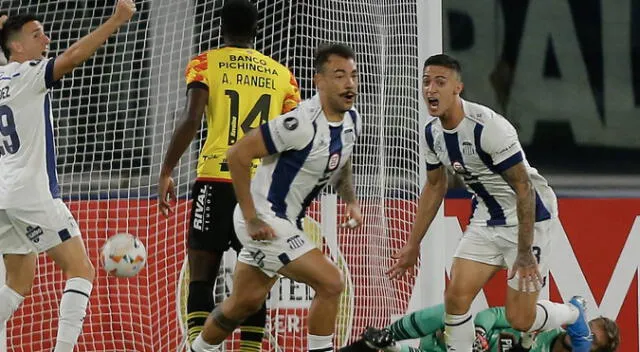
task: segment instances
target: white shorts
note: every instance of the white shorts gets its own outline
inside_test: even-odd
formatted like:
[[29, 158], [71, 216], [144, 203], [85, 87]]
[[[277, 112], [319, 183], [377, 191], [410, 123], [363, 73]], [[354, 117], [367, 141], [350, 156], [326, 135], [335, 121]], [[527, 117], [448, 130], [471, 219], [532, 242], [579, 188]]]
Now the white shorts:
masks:
[[237, 236], [243, 247], [238, 256], [239, 261], [249, 265], [257, 267], [269, 277], [274, 277], [283, 266], [316, 248], [315, 244], [310, 240], [304, 232], [299, 229], [290, 221], [274, 216], [259, 217], [275, 230], [276, 239], [265, 241], [257, 241], [252, 239], [247, 232], [246, 225], [239, 206], [236, 206], [234, 213], [234, 226]]
[[38, 253], [44, 252], [72, 237], [79, 236], [80, 232], [78, 225], [73, 216], [61, 199], [53, 199], [35, 208], [29, 209], [0, 209], [0, 254], [25, 254], [33, 252]]
[[[517, 253], [518, 226], [487, 226], [469, 225], [466, 230], [457, 247], [454, 257], [466, 259], [496, 266], [501, 266], [509, 269], [513, 266]], [[559, 228], [555, 226], [561, 226], [558, 218], [551, 219], [535, 223], [532, 250], [538, 262], [538, 269], [543, 278], [543, 286], [547, 284], [548, 277], [549, 263], [551, 256], [551, 236]], [[508, 285], [518, 291], [519, 276], [516, 274], [512, 279], [508, 280]]]

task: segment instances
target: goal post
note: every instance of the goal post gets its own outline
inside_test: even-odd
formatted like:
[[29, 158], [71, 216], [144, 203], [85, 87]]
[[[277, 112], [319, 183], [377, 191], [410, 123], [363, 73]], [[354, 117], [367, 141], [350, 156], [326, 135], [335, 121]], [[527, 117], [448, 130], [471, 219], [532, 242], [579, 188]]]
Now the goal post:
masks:
[[[183, 73], [189, 59], [201, 51], [221, 45], [219, 11], [225, 0], [137, 0], [138, 12], [93, 58], [62, 80], [62, 86], [53, 91], [52, 104], [58, 155], [58, 171], [64, 199], [80, 225], [89, 255], [98, 272], [77, 351], [183, 351], [185, 338], [184, 309], [187, 289], [186, 240], [190, 206], [190, 188], [194, 178], [198, 152], [206, 134], [205, 126], [173, 173], [179, 198], [173, 215], [167, 220], [158, 213], [156, 184], [163, 156], [184, 108], [186, 90]], [[445, 277], [430, 260], [445, 262], [434, 249], [439, 243], [428, 243], [423, 250], [429, 261], [424, 263], [418, 276], [390, 282], [385, 273], [391, 262], [390, 257], [408, 239], [425, 175], [425, 163], [421, 156], [421, 132], [426, 114], [419, 89], [423, 61], [428, 55], [441, 51], [441, 0], [255, 0], [261, 16], [256, 48], [292, 69], [304, 99], [316, 93], [313, 84], [313, 53], [318, 44], [329, 41], [343, 42], [355, 48], [360, 79], [360, 92], [356, 106], [363, 119], [363, 132], [354, 153], [354, 182], [365, 220], [364, 226], [354, 232], [338, 227], [344, 216], [344, 205], [330, 189], [310, 206], [304, 229], [336, 263], [345, 277], [345, 291], [341, 299], [336, 342], [342, 345], [360, 334], [366, 326], [385, 326], [394, 317], [441, 300]], [[51, 351], [56, 335], [58, 310], [64, 279], [48, 258], [40, 257], [33, 291], [7, 325], [8, 352]], [[42, 15], [44, 28], [51, 38], [51, 53], [56, 56], [111, 15], [115, 1], [86, 1], [6, 0], [9, 14], [30, 11]], [[270, 295], [265, 351], [299, 351], [306, 347], [306, 312], [314, 293], [308, 287], [282, 279]], [[98, 251], [107, 238], [121, 231], [139, 236], [148, 250], [148, 264], [135, 278], [121, 279], [107, 276], [98, 263]], [[229, 292], [233, 258], [226, 261], [215, 291], [219, 299]], [[233, 350], [239, 337], [235, 334], [226, 347]], [[442, 281], [432, 281], [432, 275], [442, 275]]]

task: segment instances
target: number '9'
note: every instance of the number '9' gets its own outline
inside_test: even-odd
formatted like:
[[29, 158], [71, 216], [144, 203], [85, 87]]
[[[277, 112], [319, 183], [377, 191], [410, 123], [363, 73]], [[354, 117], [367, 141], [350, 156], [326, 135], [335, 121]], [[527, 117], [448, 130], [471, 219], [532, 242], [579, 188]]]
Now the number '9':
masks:
[[13, 112], [8, 106], [2, 105], [4, 106], [0, 106], [0, 156], [6, 154], [15, 154], [18, 150], [20, 146], [20, 141], [16, 129]]

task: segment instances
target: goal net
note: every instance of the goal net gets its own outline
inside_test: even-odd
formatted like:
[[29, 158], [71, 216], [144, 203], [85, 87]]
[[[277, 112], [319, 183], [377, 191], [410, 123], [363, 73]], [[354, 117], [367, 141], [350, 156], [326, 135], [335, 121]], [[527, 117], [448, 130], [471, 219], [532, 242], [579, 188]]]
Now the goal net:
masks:
[[[195, 179], [196, 155], [207, 131], [203, 129], [174, 172], [179, 197], [174, 214], [167, 220], [157, 212], [156, 183], [162, 158], [185, 103], [184, 67], [193, 55], [221, 44], [219, 32], [221, 0], [137, 0], [138, 13], [92, 59], [61, 81], [63, 85], [53, 91], [53, 110], [58, 156], [58, 172], [64, 198], [80, 225], [89, 254], [98, 271], [78, 351], [181, 351], [186, 337], [185, 314], [188, 269], [185, 264], [191, 182]], [[419, 74], [416, 0], [306, 0], [257, 0], [261, 17], [256, 48], [291, 68], [299, 82], [303, 99], [313, 95], [313, 50], [320, 42], [330, 41], [345, 42], [355, 48], [361, 83], [357, 105], [365, 126], [354, 157], [356, 191], [360, 199], [366, 224], [356, 231], [345, 231], [336, 226], [343, 219], [343, 206], [330, 190], [312, 205], [305, 222], [306, 230], [339, 266], [345, 275], [346, 288], [342, 298], [335, 343], [342, 345], [361, 333], [366, 325], [382, 326], [407, 309], [414, 278], [393, 282], [384, 276], [392, 254], [408, 236], [419, 190], [419, 151], [418, 84]], [[44, 255], [40, 260], [32, 294], [7, 325], [7, 351], [50, 351], [55, 340], [59, 302], [64, 282], [61, 272]], [[27, 11], [39, 14], [52, 41], [49, 51], [57, 55], [110, 16], [115, 1], [92, 1], [2, 0], [0, 7], [13, 14]], [[306, 286], [283, 279], [276, 285], [269, 299], [269, 316], [264, 348], [276, 351], [300, 351], [306, 348], [306, 310], [314, 293]], [[98, 264], [98, 250], [109, 236], [121, 232], [136, 234], [148, 249], [148, 264], [138, 276], [128, 279], [109, 278]], [[215, 293], [219, 300], [229, 292], [233, 257], [227, 255]], [[234, 350], [239, 336], [234, 335], [226, 348]]]

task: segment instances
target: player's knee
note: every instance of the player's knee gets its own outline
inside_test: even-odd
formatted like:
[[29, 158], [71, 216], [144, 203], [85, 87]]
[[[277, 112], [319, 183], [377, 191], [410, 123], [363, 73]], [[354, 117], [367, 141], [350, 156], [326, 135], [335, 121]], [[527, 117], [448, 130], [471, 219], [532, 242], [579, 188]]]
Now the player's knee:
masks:
[[445, 289], [445, 303], [446, 311], [451, 314], [463, 314], [469, 311], [472, 302], [474, 298], [472, 295], [469, 295], [450, 288]]
[[33, 279], [29, 280], [29, 281], [25, 279], [19, 280], [12, 280], [8, 277], [7, 276], [6, 285], [11, 289], [19, 294], [23, 297], [25, 297], [29, 295], [33, 286]]
[[255, 313], [261, 309], [267, 297], [267, 293], [259, 290], [255, 290], [250, 292], [244, 292], [236, 297], [236, 299], [234, 302], [234, 310], [240, 313], [243, 317], [247, 317], [250, 315]]
[[96, 275], [96, 271], [94, 266], [87, 258], [83, 258], [85, 259], [80, 260], [76, 263], [74, 263], [67, 268], [63, 269], [65, 275], [67, 279], [75, 277], [80, 277], [92, 282], [94, 281]]
[[189, 249], [189, 278], [191, 282], [198, 281], [214, 283], [217, 278], [223, 252], [198, 250]]
[[336, 272], [328, 277], [321, 283], [318, 284], [318, 289], [314, 288], [316, 294], [325, 297], [337, 297], [343, 292], [344, 288], [344, 281], [343, 276], [337, 269]]

